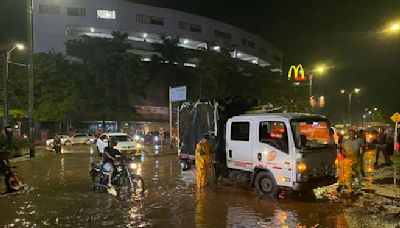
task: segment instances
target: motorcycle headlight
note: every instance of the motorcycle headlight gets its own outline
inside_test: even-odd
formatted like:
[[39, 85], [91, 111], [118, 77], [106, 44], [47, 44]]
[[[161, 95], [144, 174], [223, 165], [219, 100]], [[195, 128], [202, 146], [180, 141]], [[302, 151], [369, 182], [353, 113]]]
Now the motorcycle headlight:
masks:
[[130, 169], [137, 169], [137, 164], [135, 163], [130, 163], [129, 165]]

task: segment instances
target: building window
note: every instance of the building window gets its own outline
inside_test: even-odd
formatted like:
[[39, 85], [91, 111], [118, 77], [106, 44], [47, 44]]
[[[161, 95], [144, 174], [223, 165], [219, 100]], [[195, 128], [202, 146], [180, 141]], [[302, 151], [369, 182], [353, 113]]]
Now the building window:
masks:
[[231, 126], [231, 140], [236, 141], [249, 141], [249, 122], [233, 122]]
[[136, 17], [137, 24], [138, 23], [145, 24], [162, 25], [160, 26], [164, 25], [164, 18], [154, 16], [150, 16], [141, 14], [137, 14]]
[[230, 41], [232, 38], [231, 34], [229, 33], [217, 30], [214, 30], [214, 36], [222, 39]]
[[243, 45], [254, 49], [255, 47], [255, 43], [246, 39], [242, 39], [242, 43]]
[[97, 10], [97, 18], [106, 19], [116, 19], [116, 11], [112, 10]]
[[183, 30], [194, 32], [201, 33], [202, 31], [202, 26], [200, 25], [192, 24], [182, 21], [180, 21], [179, 23], [179, 27], [182, 31]]
[[44, 14], [50, 14], [55, 15], [60, 14], [60, 7], [56, 5], [39, 5], [39, 13]]
[[84, 8], [67, 8], [67, 15], [70, 16], [86, 16], [86, 9]]

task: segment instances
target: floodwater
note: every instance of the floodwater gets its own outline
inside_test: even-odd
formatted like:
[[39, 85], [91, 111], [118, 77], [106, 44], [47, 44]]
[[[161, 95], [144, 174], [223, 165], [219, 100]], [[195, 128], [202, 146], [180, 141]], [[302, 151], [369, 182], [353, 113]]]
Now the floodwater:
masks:
[[209, 189], [198, 191], [195, 185], [195, 173], [191, 171], [184, 172], [180, 170], [180, 166], [176, 155], [166, 155], [152, 156], [143, 155], [135, 161], [138, 165], [136, 172], [142, 175], [146, 184], [146, 191], [145, 196], [122, 200], [108, 193], [98, 193], [90, 190], [88, 172], [91, 162], [99, 160], [92, 147], [71, 147], [59, 155], [53, 154], [43, 158], [18, 162], [18, 171], [24, 178], [27, 185], [26, 190], [12, 194], [0, 196], [0, 227], [132, 227], [282, 227], [348, 227], [340, 205], [325, 201], [319, 201], [302, 199], [298, 197], [291, 197], [282, 200], [261, 198], [248, 186], [222, 186], [217, 189]]

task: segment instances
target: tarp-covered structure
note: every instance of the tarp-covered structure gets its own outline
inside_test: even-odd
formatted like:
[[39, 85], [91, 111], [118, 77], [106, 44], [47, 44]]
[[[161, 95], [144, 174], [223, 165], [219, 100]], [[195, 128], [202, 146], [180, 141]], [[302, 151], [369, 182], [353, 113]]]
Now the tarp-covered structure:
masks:
[[194, 152], [197, 144], [205, 133], [211, 133], [215, 135], [215, 137], [212, 141], [214, 152], [214, 160], [221, 164], [225, 164], [225, 142], [224, 138], [225, 132], [225, 124], [229, 118], [238, 115], [243, 114], [258, 105], [258, 100], [250, 97], [228, 97], [224, 98], [211, 100], [200, 100], [196, 102], [186, 102], [181, 105], [179, 111], [179, 153], [180, 159], [187, 160], [194, 160]]

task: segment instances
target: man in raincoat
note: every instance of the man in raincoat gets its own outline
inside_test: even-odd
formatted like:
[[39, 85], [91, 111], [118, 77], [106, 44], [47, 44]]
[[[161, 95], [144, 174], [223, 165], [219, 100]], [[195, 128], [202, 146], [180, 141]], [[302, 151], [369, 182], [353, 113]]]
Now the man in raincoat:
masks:
[[196, 147], [195, 154], [195, 160], [197, 171], [197, 188], [203, 188], [207, 186], [208, 182], [208, 178], [210, 166], [212, 158], [212, 150], [211, 146], [209, 142], [210, 136], [208, 135], [203, 135], [203, 137], [197, 145]]
[[339, 185], [347, 187], [348, 193], [353, 192], [352, 185], [355, 176], [359, 178], [359, 186], [361, 181], [360, 175], [361, 176], [360, 158], [361, 154], [364, 154], [363, 140], [355, 138], [355, 130], [349, 130], [349, 139], [343, 140], [341, 148], [342, 148], [341, 152], [343, 156], [342, 164], [343, 166], [342, 171], [339, 178]]

